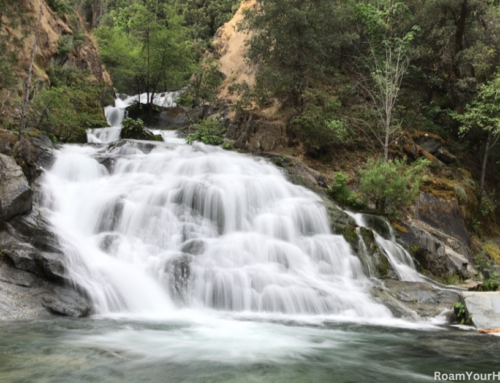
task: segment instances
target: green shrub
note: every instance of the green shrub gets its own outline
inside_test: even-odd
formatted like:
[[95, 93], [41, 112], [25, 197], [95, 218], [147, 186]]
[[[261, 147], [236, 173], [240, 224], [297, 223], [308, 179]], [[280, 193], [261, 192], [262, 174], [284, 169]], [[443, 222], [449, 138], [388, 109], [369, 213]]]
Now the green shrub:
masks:
[[418, 195], [422, 174], [423, 168], [429, 164], [428, 160], [415, 161], [411, 166], [407, 166], [404, 160], [392, 160], [385, 162], [382, 160], [370, 160], [360, 172], [360, 191], [366, 198], [371, 200], [375, 203], [377, 211], [382, 214], [387, 213], [394, 214], [400, 209], [412, 203]]
[[308, 96], [309, 101], [304, 110], [290, 121], [290, 126], [292, 131], [299, 140], [304, 143], [308, 155], [313, 156], [319, 156], [324, 154], [333, 148], [340, 145], [352, 142], [352, 132], [344, 120], [340, 117], [341, 104], [338, 98], [327, 95], [317, 92], [315, 93], [311, 92]]
[[192, 144], [193, 141], [199, 141], [205, 144], [212, 145], [221, 145], [223, 141], [222, 137], [225, 132], [225, 128], [219, 121], [212, 119], [201, 120], [201, 121], [194, 125], [196, 132], [191, 134], [187, 136], [186, 141], [188, 144]]
[[329, 194], [333, 199], [341, 204], [357, 209], [361, 209], [365, 207], [365, 205], [357, 192], [353, 192], [348, 188], [347, 183], [348, 177], [345, 173], [341, 172], [337, 172], [334, 176], [333, 181], [328, 191]]
[[57, 141], [64, 142], [86, 142], [86, 129], [107, 126], [99, 99], [102, 88], [96, 84], [88, 84], [72, 87], [64, 85], [41, 90], [37, 94], [31, 105], [31, 111], [28, 122], [29, 126], [37, 128], [54, 137]]
[[472, 316], [468, 315], [464, 305], [460, 302], [455, 302], [454, 307], [454, 311], [458, 322], [462, 324], [469, 325], [473, 324], [472, 323]]
[[72, 10], [72, 6], [68, 0], [47, 0], [47, 5], [60, 17], [64, 16], [64, 14], [70, 13]]
[[[480, 253], [476, 255], [474, 259], [475, 265], [482, 275], [484, 279], [483, 283], [478, 286], [477, 289], [479, 291], [494, 291], [498, 290], [499, 286], [498, 278], [498, 274], [495, 262], [491, 259], [485, 251], [481, 251]], [[489, 248], [491, 246], [488, 241], [483, 247]], [[495, 248], [496, 246], [494, 243], [493, 245]]]

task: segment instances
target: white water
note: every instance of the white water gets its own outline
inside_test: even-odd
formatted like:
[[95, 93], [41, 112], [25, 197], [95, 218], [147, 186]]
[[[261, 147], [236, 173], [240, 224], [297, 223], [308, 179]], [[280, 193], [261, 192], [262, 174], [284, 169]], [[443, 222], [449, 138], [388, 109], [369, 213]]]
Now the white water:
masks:
[[[54, 167], [46, 174], [43, 186], [55, 231], [64, 242], [71, 280], [87, 291], [100, 314], [125, 313], [143, 315], [169, 315], [179, 307], [228, 311], [320, 315], [331, 314], [354, 318], [391, 318], [388, 309], [372, 300], [365, 290], [371, 285], [363, 273], [361, 264], [342, 237], [330, 233], [326, 211], [319, 197], [305, 188], [291, 184], [274, 166], [265, 161], [201, 144], [190, 146], [128, 142], [112, 149], [74, 146], [66, 146], [58, 152]], [[103, 157], [112, 157], [115, 162], [113, 169], [108, 170], [96, 160]]]
[[[413, 261], [409, 253], [400, 245], [396, 241], [395, 233], [390, 223], [386, 221], [387, 230], [389, 234], [389, 238], [385, 238], [378, 233], [374, 232], [376, 242], [379, 248], [383, 251], [392, 267], [397, 274], [400, 280], [405, 281], [425, 281], [417, 272]], [[368, 227], [365, 214], [347, 212], [355, 221], [359, 227]], [[367, 269], [370, 269], [370, 265], [368, 261]], [[360, 246], [367, 247], [363, 242]], [[363, 238], [360, 236], [361, 242]]]
[[[126, 97], [125, 99], [117, 98], [115, 101], [115, 106], [111, 105], [104, 108], [105, 116], [110, 128], [88, 129], [87, 132], [87, 139], [89, 143], [109, 143], [119, 140], [122, 127], [122, 122], [126, 116], [126, 109], [135, 102], [147, 103], [148, 99], [148, 95], [146, 93], [139, 95]], [[158, 106], [165, 107], [174, 107], [177, 105], [175, 101], [181, 93], [179, 90], [178, 92], [165, 92], [157, 94], [153, 97], [153, 103]], [[156, 130], [154, 134], [163, 134]], [[172, 138], [172, 137], [167, 134], [167, 138]], [[175, 143], [181, 143], [180, 141]]]

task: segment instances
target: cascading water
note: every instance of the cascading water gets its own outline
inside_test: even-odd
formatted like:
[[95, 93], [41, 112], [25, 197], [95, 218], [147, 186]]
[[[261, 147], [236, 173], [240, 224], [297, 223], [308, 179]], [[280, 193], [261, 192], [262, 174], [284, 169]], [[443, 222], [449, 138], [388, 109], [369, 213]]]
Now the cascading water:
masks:
[[[126, 109], [134, 103], [134, 102], [147, 103], [148, 99], [148, 94], [145, 93], [140, 95], [126, 97], [125, 99], [117, 98], [114, 105], [107, 106], [104, 110], [106, 119], [110, 127], [108, 128], [91, 129], [87, 130], [87, 139], [89, 143], [109, 143], [119, 140], [122, 127], [122, 123], [127, 114]], [[156, 94], [153, 98], [153, 104], [163, 107], [176, 107], [176, 102], [175, 101], [182, 92], [178, 91], [176, 92], [165, 92]]]
[[[326, 211], [319, 197], [302, 187], [291, 184], [274, 166], [265, 161], [201, 144], [189, 145], [126, 143], [103, 148], [67, 146], [59, 151], [53, 168], [45, 175], [44, 189], [53, 224], [64, 244], [68, 259], [69, 277], [90, 295], [98, 313], [128, 312], [165, 314], [180, 306], [205, 307], [228, 311], [276, 312], [290, 314], [335, 314], [354, 317], [390, 317], [389, 310], [373, 301], [364, 290], [371, 285], [363, 273], [361, 264], [342, 237], [330, 233]], [[108, 168], [97, 161], [105, 159]]]
[[[397, 243], [393, 228], [387, 220], [380, 217], [378, 219], [383, 221], [384, 229], [387, 239], [375, 230], [374, 229], [375, 240], [379, 248], [383, 251], [392, 267], [397, 274], [400, 280], [405, 281], [411, 281], [415, 282], [424, 280], [417, 272], [413, 261], [410, 255], [402, 246]], [[369, 221], [370, 215], [358, 213], [347, 213], [353, 217], [359, 227], [370, 227]], [[361, 245], [361, 256], [365, 256], [363, 251], [366, 246], [363, 241]], [[365, 263], [368, 269], [370, 269], [370, 261], [368, 258]], [[360, 241], [362, 241], [362, 236], [360, 235]]]

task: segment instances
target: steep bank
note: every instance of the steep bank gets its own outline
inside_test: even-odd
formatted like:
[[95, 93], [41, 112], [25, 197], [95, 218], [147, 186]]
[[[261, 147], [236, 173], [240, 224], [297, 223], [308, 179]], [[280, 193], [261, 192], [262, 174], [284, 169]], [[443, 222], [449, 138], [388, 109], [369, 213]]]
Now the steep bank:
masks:
[[[43, 0], [23, 0], [18, 2], [2, 2], [0, 31], [2, 59], [11, 58], [12, 62], [7, 61], [11, 81], [7, 84], [0, 81], [0, 290], [1, 294], [0, 319], [27, 319], [48, 317], [53, 314], [75, 316], [88, 315], [92, 308], [87, 298], [73, 288], [70, 281], [66, 278], [65, 257], [58, 240], [52, 233], [41, 208], [38, 178], [44, 169], [51, 166], [54, 146], [49, 138], [32, 128], [27, 131], [27, 140], [20, 144], [17, 133], [21, 110], [19, 101], [27, 74], [40, 6], [42, 11], [38, 43], [35, 56], [31, 99], [50, 86], [52, 81], [63, 77], [54, 77], [54, 73], [84, 73], [88, 82], [97, 84], [104, 89], [111, 86], [110, 78], [100, 61], [97, 47], [90, 32], [86, 30], [84, 22], [80, 16], [69, 9], [64, 13], [59, 8], [57, 13]], [[93, 113], [97, 120], [104, 120], [102, 109], [98, 102], [80, 105], [88, 113]], [[61, 124], [67, 122], [62, 118]]]
[[11, 124], [19, 117], [20, 109], [16, 100], [22, 92], [22, 85], [27, 76], [29, 62], [34, 40], [39, 10], [42, 9], [42, 15], [38, 43], [35, 56], [33, 85], [38, 89], [50, 83], [49, 72], [52, 68], [73, 68], [90, 73], [89, 81], [100, 83], [111, 87], [111, 78], [101, 64], [97, 46], [91, 33], [86, 28], [84, 20], [76, 12], [55, 13], [45, 0], [23, 0], [14, 3], [8, 1], [5, 5], [6, 9], [2, 13], [2, 20], [0, 31], [4, 44], [4, 55], [12, 55], [16, 58], [12, 69], [15, 73], [16, 79], [13, 86], [0, 90], [0, 123]]

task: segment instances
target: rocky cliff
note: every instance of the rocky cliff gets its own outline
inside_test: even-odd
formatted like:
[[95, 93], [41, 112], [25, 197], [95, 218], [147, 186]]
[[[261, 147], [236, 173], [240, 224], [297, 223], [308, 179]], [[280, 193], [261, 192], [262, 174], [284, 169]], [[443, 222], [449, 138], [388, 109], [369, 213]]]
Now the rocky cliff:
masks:
[[0, 36], [6, 44], [5, 53], [13, 53], [17, 59], [17, 64], [13, 68], [18, 79], [17, 85], [10, 89], [0, 89], [0, 115], [15, 116], [19, 111], [14, 100], [21, 94], [23, 81], [27, 76], [30, 56], [35, 37], [35, 33], [39, 10], [42, 9], [42, 15], [34, 65], [34, 84], [49, 83], [48, 73], [51, 66], [66, 67], [72, 67], [84, 70], [91, 74], [91, 81], [101, 82], [111, 87], [111, 80], [109, 75], [103, 67], [99, 58], [97, 46], [92, 35], [86, 28], [84, 20], [76, 13], [71, 13], [59, 15], [52, 10], [45, 0], [22, 0], [15, 2], [9, 2], [5, 5], [7, 9], [3, 14], [0, 32]]
[[17, 134], [6, 128], [15, 127], [20, 114], [19, 99], [22, 94], [23, 83], [26, 78], [40, 7], [42, 14], [34, 65], [34, 93], [43, 86], [50, 85], [49, 71], [53, 68], [76, 68], [89, 74], [89, 81], [98, 82], [105, 86], [111, 86], [110, 77], [101, 64], [97, 47], [90, 32], [86, 30], [83, 19], [77, 13], [59, 14], [54, 12], [45, 0], [21, 0], [16, 2], [1, 2], [5, 8], [1, 10], [0, 36], [4, 53], [14, 55], [17, 62], [12, 68], [15, 81], [8, 89], [0, 89], [0, 319], [22, 319], [43, 318], [54, 314], [74, 316], [84, 316], [90, 313], [91, 305], [86, 296], [73, 288], [65, 275], [65, 258], [57, 238], [53, 235], [40, 207], [39, 177], [45, 167], [50, 166], [55, 147], [47, 136], [30, 131], [27, 140], [19, 142]]

